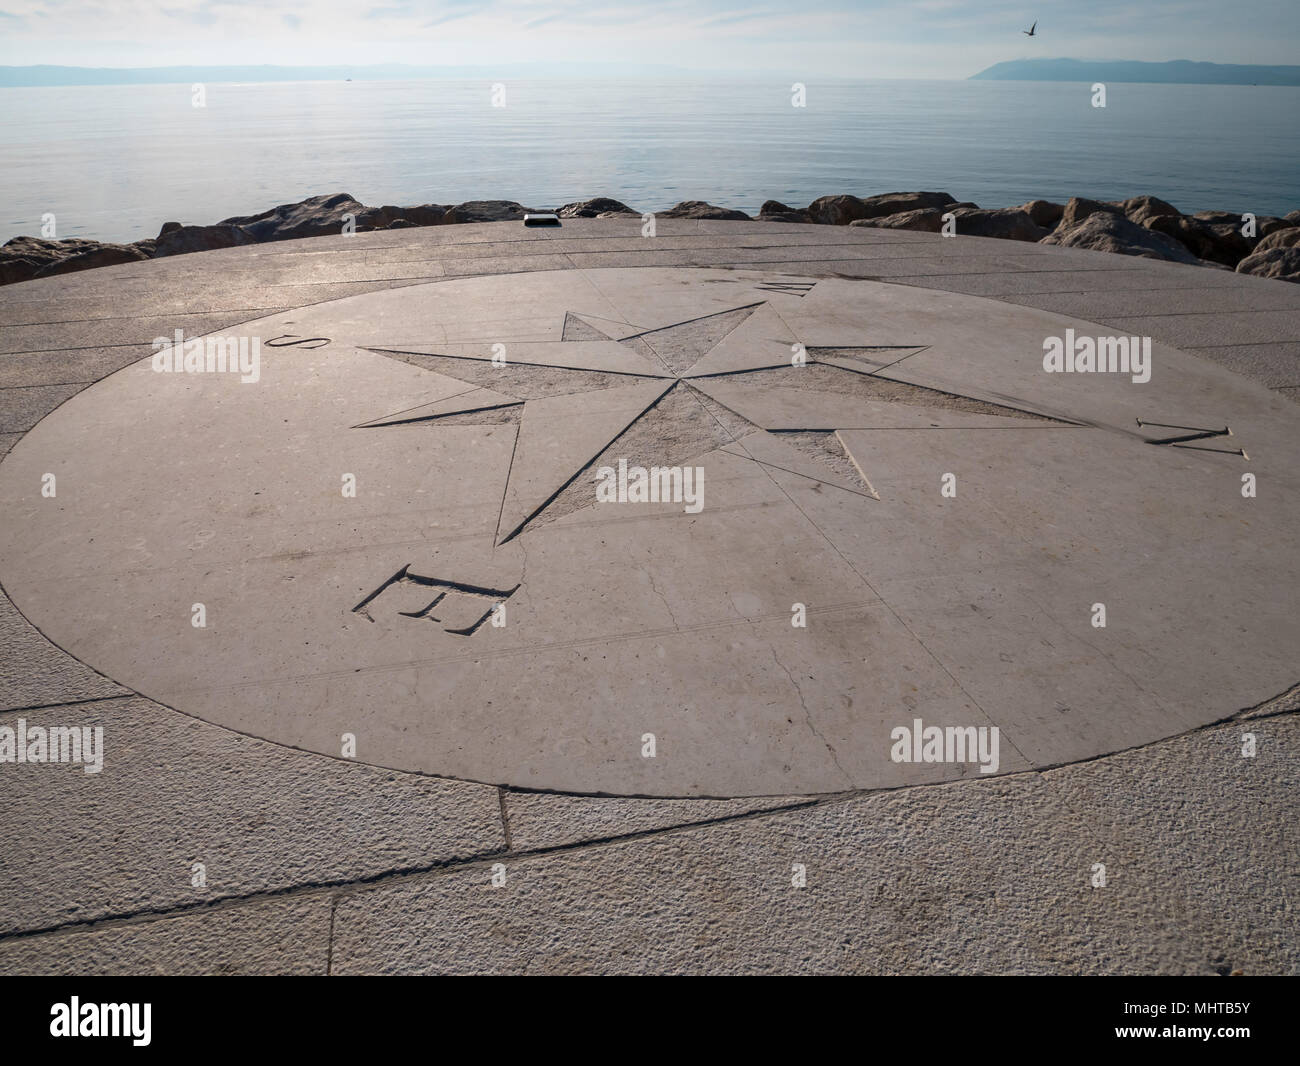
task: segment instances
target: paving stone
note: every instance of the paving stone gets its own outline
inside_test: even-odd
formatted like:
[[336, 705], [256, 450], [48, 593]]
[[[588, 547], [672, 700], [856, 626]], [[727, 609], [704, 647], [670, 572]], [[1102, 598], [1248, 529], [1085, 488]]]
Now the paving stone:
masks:
[[150, 343], [159, 336], [172, 337], [175, 329], [183, 329], [187, 336], [203, 335], [244, 322], [253, 317], [261, 317], [260, 311], [237, 311], [175, 317], [155, 317], [0, 327], [0, 359], [4, 359], [4, 353], [61, 350], [71, 347], [90, 348], [111, 345]]
[[153, 350], [150, 345], [127, 344], [118, 346], [95, 348], [81, 348], [0, 355], [0, 389], [38, 385], [88, 384], [152, 354]]
[[[1061, 270], [1045, 269], [1002, 272], [995, 270], [982, 272], [977, 276], [965, 276], [955, 271], [936, 273], [922, 279], [914, 276], [899, 279], [899, 283], [941, 290], [996, 297], [1037, 293], [1082, 293], [1116, 291], [1135, 292], [1158, 290], [1181, 290], [1190, 284], [1186, 274], [1172, 274], [1153, 267], [1141, 269], [1138, 273], [1125, 269], [1096, 266], [1085, 269]], [[1235, 283], [1227, 276], [1208, 270], [1196, 277], [1195, 285], [1233, 288]], [[1203, 268], [1183, 267], [1183, 271]]]
[[21, 615], [7, 595], [0, 594], [0, 674], [0, 711], [98, 699], [129, 694], [128, 690], [92, 670], [48, 641]]
[[1265, 310], [1287, 310], [1300, 308], [1300, 293], [1277, 288], [1260, 290], [1241, 286], [1204, 287], [1188, 286], [1174, 289], [1071, 292], [1002, 296], [1005, 301], [1095, 320], [1108, 320], [1113, 317], [1182, 314], [1210, 314]]
[[89, 386], [87, 382], [68, 384], [23, 387], [12, 387], [0, 389], [0, 432], [25, 432], [65, 401]]
[[[16, 730], [19, 716], [31, 726], [103, 727], [103, 769], [93, 774], [74, 764], [0, 764], [0, 808], [6, 812], [7, 842], [1, 861], [0, 931], [43, 929], [301, 886], [363, 879], [396, 870], [419, 869], [504, 850], [504, 833], [496, 789], [383, 770], [276, 746], [186, 717], [142, 698], [123, 698], [0, 715], [0, 724]], [[206, 888], [192, 885], [194, 862], [206, 866]]]
[[510, 829], [512, 852], [523, 852], [561, 847], [577, 843], [661, 830], [679, 826], [735, 818], [752, 812], [807, 804], [803, 797], [773, 797], [739, 800], [664, 800], [571, 796], [547, 793], [525, 793], [507, 790], [504, 803]]
[[1300, 341], [1284, 341], [1272, 343], [1249, 345], [1235, 345], [1183, 348], [1270, 388], [1300, 386]]
[[1275, 343], [1281, 338], [1293, 338], [1300, 334], [1300, 309], [1290, 310], [1262, 310], [1239, 312], [1226, 312], [1213, 315], [1155, 315], [1108, 318], [1106, 322], [1132, 333], [1142, 335], [1159, 335], [1168, 343], [1184, 347], [1201, 347]]
[[259, 901], [173, 916], [119, 923], [77, 931], [0, 940], [0, 974], [11, 976], [187, 976], [290, 975], [319, 976], [327, 973], [332, 905], [326, 897], [317, 897]]
[[[1056, 974], [1131, 973], [1214, 974], [1218, 965], [1258, 974], [1300, 973], [1300, 949], [1293, 935], [1297, 889], [1276, 857], [1295, 853], [1294, 805], [1286, 792], [1300, 782], [1300, 719], [1268, 719], [1265, 745], [1253, 761], [1239, 756], [1235, 726], [1217, 728], [1104, 760], [1037, 775], [872, 795], [733, 822], [505, 861], [505, 886], [493, 888], [488, 864], [343, 893], [336, 907], [334, 973], [681, 973]], [[1105, 887], [1093, 887], [1096, 863], [1105, 863]], [[803, 865], [807, 887], [794, 888], [795, 863]]]

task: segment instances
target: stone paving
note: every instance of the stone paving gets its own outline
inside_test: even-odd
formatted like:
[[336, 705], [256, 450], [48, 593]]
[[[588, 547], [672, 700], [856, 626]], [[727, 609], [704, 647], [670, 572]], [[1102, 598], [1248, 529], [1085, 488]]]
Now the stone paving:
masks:
[[[7, 845], [0, 853], [0, 973], [743, 972], [1300, 973], [1295, 921], [1297, 730], [1293, 475], [1300, 388], [1300, 288], [1227, 272], [1037, 245], [896, 231], [659, 219], [656, 238], [641, 238], [636, 218], [528, 230], [512, 223], [421, 229], [237, 248], [37, 280], [0, 290], [0, 452], [34, 432], [0, 467], [5, 533], [0, 559], [0, 726], [103, 725], [106, 768], [0, 764]], [[476, 578], [449, 591], [473, 598], [515, 543], [573, 583], [587, 570], [615, 576], [635, 537], [603, 563], [582, 539], [616, 540], [618, 522], [598, 524], [556, 485], [630, 425], [667, 394], [703, 395], [729, 433], [704, 469], [739, 519], [711, 528], [710, 543], [741, 543], [747, 514], [791, 501], [845, 560], [807, 573], [834, 586], [807, 598], [846, 606], [849, 630], [887, 610], [913, 631], [879, 629], [867, 677], [884, 677], [914, 649], [959, 667], [949, 679], [1010, 741], [998, 772], [893, 763], [851, 728], [865, 720], [880, 741], [894, 717], [833, 710], [846, 648], [775, 666], [812, 699], [806, 724], [760, 718], [773, 667], [714, 625], [690, 631], [689, 610], [738, 586], [725, 553], [666, 587], [652, 565], [642, 640], [699, 648], [686, 680], [713, 692], [660, 728], [690, 741], [652, 761], [614, 751], [662, 699], [611, 686], [587, 711], [574, 710], [602, 670], [523, 654], [464, 653], [419, 605], [410, 624], [433, 646], [429, 666], [382, 690], [346, 683], [229, 686], [263, 650], [257, 624], [285, 594], [252, 573], [239, 577], [242, 639], [187, 652], [147, 626], [158, 590], [142, 573], [183, 573], [184, 552], [131, 563], [132, 544], [194, 525], [212, 469], [149, 488], [115, 481], [122, 455], [212, 454], [222, 428], [211, 391], [187, 404], [144, 364], [160, 334], [320, 336], [327, 326], [353, 354], [346, 367], [290, 345], [267, 354], [265, 372], [309, 366], [355, 440], [384, 441], [379, 468], [431, 471], [425, 488], [448, 498], [455, 456], [480, 439], [473, 463], [504, 477], [462, 478], [459, 533], [485, 550], [455, 556]], [[879, 444], [920, 415], [990, 469], [1052, 434], [1089, 434], [1091, 464], [1015, 461], [1077, 483], [1053, 514], [1108, 496], [1124, 544], [1156, 569], [1116, 570], [1160, 608], [1117, 629], [1103, 665], [1053, 631], [1060, 652], [999, 666], [996, 648], [1022, 648], [1045, 616], [1004, 610], [989, 636], [952, 621], [940, 591], [908, 599], [945, 556], [962, 602], [998, 614], [991, 573], [1037, 574], [1018, 591], [1038, 605], [1058, 571], [1017, 554], [966, 557], [961, 527], [913, 548], [917, 531], [941, 526], [915, 501], [900, 531], [872, 516], [870, 494], [899, 497], [916, 450]], [[1151, 467], [1132, 482], [1132, 392], [1017, 376], [1012, 355], [1034, 338], [1089, 323], [1154, 340], [1157, 370], [1146, 399], [1234, 425], [1234, 435], [1187, 443], [1250, 457], [1138, 448]], [[836, 385], [803, 407], [755, 376], [805, 339], [819, 373], [888, 383], [888, 398]], [[458, 700], [434, 742], [421, 727], [419, 691], [486, 659], [495, 665], [466, 690], [503, 704]], [[32, 461], [59, 446], [84, 489], [60, 488], [61, 520], [33, 525]], [[354, 543], [341, 528], [324, 538], [346, 564], [309, 577], [368, 593], [370, 532]], [[1249, 468], [1261, 478], [1255, 511], [1190, 499]], [[269, 470], [291, 466], [290, 440], [272, 433], [271, 406], [236, 435], [261, 447]], [[390, 495], [365, 513], [393, 544], [410, 543], [409, 500]], [[965, 519], [980, 545], [1024, 522], [1032, 484], [1010, 514]], [[522, 370], [505, 386], [476, 379], [498, 336]], [[358, 660], [388, 669], [417, 655], [382, 641]], [[253, 676], [317, 677], [320, 663], [263, 663]], [[1077, 713], [1036, 704], [1052, 684], [1079, 691]], [[661, 429], [646, 439], [688, 458], [701, 441]], [[1179, 486], [1157, 506], [1141, 491], [1153, 468]], [[619, 616], [533, 617], [608, 633]], [[228, 580], [241, 564], [242, 540], [207, 558]], [[834, 436], [835, 459], [794, 447], [799, 433]], [[337, 758], [337, 736], [359, 719], [357, 759]], [[501, 467], [492, 450], [508, 431], [524, 451]], [[1103, 558], [1071, 594], [1083, 598], [1117, 558]], [[301, 461], [328, 453], [326, 436], [297, 444]], [[852, 573], [872, 576], [871, 596], [851, 591]], [[716, 669], [732, 645], [738, 684]], [[856, 491], [854, 512], [819, 497]], [[768, 608], [732, 603], [749, 626]], [[602, 294], [575, 307], [577, 279]], [[338, 632], [373, 626], [351, 611]], [[329, 410], [303, 385], [303, 410]]]

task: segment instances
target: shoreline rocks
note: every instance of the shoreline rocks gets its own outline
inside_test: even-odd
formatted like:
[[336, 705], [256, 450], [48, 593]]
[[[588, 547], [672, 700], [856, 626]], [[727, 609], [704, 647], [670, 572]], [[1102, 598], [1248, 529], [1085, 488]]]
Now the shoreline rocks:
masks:
[[[945, 191], [891, 192], [867, 197], [844, 194], [822, 196], [803, 208], [768, 199], [755, 217], [759, 221], [942, 232], [949, 217], [957, 235], [1043, 243], [1194, 264], [1300, 283], [1300, 209], [1283, 217], [1259, 216], [1249, 237], [1244, 216], [1222, 211], [1201, 211], [1188, 215], [1158, 197], [1144, 195], [1111, 202], [1075, 197], [1063, 204], [1037, 199], [1015, 207], [989, 209], [956, 200]], [[86, 269], [221, 248], [342, 233], [349, 224], [358, 233], [418, 227], [521, 220], [531, 209], [513, 201], [483, 200], [451, 205], [386, 206], [368, 207], [344, 192], [317, 196], [248, 216], [235, 216], [207, 226], [165, 222], [156, 237], [124, 245], [81, 238], [58, 240], [19, 236], [0, 247], [0, 285]], [[642, 213], [616, 199], [600, 197], [564, 204], [555, 211], [562, 218], [639, 218]], [[747, 213], [699, 201], [685, 201], [656, 215], [665, 218], [754, 221]]]

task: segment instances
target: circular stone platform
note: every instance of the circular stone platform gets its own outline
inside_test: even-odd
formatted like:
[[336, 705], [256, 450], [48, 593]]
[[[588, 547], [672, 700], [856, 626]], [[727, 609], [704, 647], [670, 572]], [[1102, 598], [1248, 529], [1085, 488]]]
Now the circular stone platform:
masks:
[[[405, 287], [279, 313], [221, 336], [260, 343], [258, 374], [161, 372], [147, 359], [80, 393], [30, 431], [0, 466], [0, 493], [12, 503], [0, 579], [22, 612], [54, 642], [109, 677], [173, 708], [259, 737], [336, 756], [351, 733], [358, 759], [386, 766], [522, 787], [630, 795], [726, 796], [818, 793], [978, 776], [977, 762], [898, 761], [897, 728], [998, 728], [1000, 773], [1082, 759], [1181, 732], [1265, 699], [1293, 682], [1297, 431], [1292, 411], [1261, 387], [1161, 344], [1153, 345], [1150, 381], [1119, 373], [1045, 373], [1046, 339], [1111, 336], [1109, 328], [973, 297], [860, 281], [717, 270], [640, 268], [520, 274]], [[597, 489], [621, 463], [690, 472], [689, 492], [665, 502], [598, 502]], [[1254, 474], [1258, 494], [1243, 497], [1243, 474]]]

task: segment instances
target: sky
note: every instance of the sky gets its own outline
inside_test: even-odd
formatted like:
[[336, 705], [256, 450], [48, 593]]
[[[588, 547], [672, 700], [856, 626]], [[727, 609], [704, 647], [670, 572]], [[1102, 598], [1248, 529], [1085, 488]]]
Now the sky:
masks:
[[[1295, 0], [859, 0], [664, 0], [652, 3], [586, 0], [60, 0], [0, 0], [0, 63], [122, 67], [204, 64], [355, 64], [485, 65], [545, 61], [564, 64], [666, 64], [697, 70], [786, 75], [808, 81], [818, 77], [963, 78], [1004, 60], [1032, 57], [1163, 60], [1186, 59], [1233, 63], [1296, 63], [1300, 49], [1300, 3]], [[1020, 32], [1037, 20], [1038, 36], [1029, 39]]]

